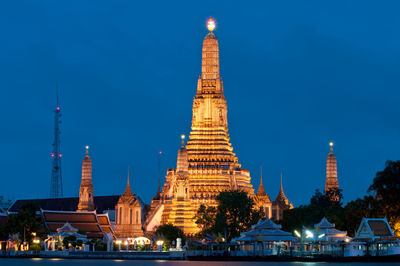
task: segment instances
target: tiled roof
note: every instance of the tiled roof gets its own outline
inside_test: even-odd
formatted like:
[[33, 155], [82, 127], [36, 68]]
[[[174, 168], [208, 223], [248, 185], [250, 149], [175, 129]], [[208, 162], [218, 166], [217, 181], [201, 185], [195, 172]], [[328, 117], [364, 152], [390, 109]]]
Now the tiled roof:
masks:
[[375, 236], [392, 236], [391, 230], [388, 228], [388, 224], [385, 221], [381, 220], [369, 220], [368, 223], [370, 227], [374, 233]]
[[[10, 207], [9, 212], [17, 212], [19, 208], [23, 205], [27, 203], [32, 203], [36, 205], [36, 210], [38, 211], [41, 209], [47, 210], [64, 211], [76, 211], [79, 201], [79, 197], [72, 197], [68, 198], [43, 199], [36, 199], [18, 200]], [[119, 197], [118, 195], [114, 195], [110, 196], [95, 196], [94, 199], [95, 210], [99, 213], [102, 213], [108, 210], [114, 210], [116, 204], [117, 204]]]

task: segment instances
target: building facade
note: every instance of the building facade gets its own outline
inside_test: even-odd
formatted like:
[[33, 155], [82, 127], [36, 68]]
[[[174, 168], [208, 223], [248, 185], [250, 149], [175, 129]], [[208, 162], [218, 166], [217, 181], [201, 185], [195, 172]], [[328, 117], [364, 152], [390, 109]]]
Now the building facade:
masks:
[[142, 222], [142, 206], [138, 198], [132, 191], [129, 182], [129, 173], [128, 178], [127, 186], [124, 193], [120, 197], [115, 207], [115, 223], [114, 227], [115, 233], [118, 238], [135, 238], [143, 235]]

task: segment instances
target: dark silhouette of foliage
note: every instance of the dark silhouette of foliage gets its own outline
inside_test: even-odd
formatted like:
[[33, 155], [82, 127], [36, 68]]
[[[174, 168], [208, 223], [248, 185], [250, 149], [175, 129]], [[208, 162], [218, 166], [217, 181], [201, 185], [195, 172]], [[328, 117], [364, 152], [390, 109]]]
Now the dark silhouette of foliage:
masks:
[[292, 232], [296, 229], [300, 230], [303, 225], [309, 227], [320, 221], [321, 217], [326, 217], [330, 221], [334, 223], [338, 229], [347, 231], [350, 236], [354, 235], [363, 217], [372, 217], [381, 218], [386, 217], [395, 233], [400, 235], [400, 161], [387, 161], [384, 170], [377, 173], [372, 183], [367, 192], [373, 194], [348, 202], [343, 208], [340, 201], [330, 200], [338, 197], [341, 201], [342, 197], [341, 190], [336, 190], [328, 191], [325, 196], [318, 189], [310, 200], [310, 205], [305, 205], [289, 210], [284, 211], [283, 218], [281, 221], [283, 229]]
[[19, 234], [20, 241], [24, 241], [24, 231], [25, 233], [25, 240], [30, 243], [32, 243], [33, 235], [31, 233], [36, 232], [40, 229], [41, 225], [40, 218], [36, 216], [35, 209], [36, 211], [36, 207], [33, 203], [28, 203], [21, 206], [19, 209], [17, 214], [10, 214], [7, 223], [5, 227], [7, 235], [10, 234]]
[[182, 244], [183, 244], [185, 240], [185, 236], [183, 230], [178, 227], [175, 226], [171, 224], [165, 224], [159, 226], [156, 231], [155, 234], [158, 240], [163, 240], [167, 246], [171, 246], [172, 241], [176, 241], [177, 237], [182, 239]]
[[265, 218], [264, 212], [260, 209], [254, 209], [254, 201], [250, 198], [246, 192], [234, 190], [236, 191], [225, 191], [220, 193], [216, 198], [218, 205], [216, 209], [212, 207], [205, 208], [204, 206], [199, 208], [196, 217], [197, 218], [196, 222], [200, 227], [204, 229], [203, 234], [208, 233], [218, 235], [226, 236], [226, 240], [229, 241], [233, 238], [239, 236], [241, 232], [244, 232], [250, 230], [252, 225], [258, 222], [260, 219]]

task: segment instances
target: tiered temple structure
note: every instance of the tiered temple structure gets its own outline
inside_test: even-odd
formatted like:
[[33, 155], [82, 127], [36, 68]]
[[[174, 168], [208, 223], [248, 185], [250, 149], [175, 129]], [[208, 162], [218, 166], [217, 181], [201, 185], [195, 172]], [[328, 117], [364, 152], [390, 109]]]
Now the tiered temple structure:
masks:
[[[330, 153], [329, 153], [327, 158], [326, 175], [325, 187], [324, 191], [326, 195], [330, 190], [335, 189], [339, 189], [338, 179], [337, 172], [337, 161], [335, 156], [333, 153], [333, 142], [330, 142]], [[339, 198], [335, 198], [332, 200], [339, 200]]]
[[89, 146], [86, 146], [86, 155], [83, 160], [82, 165], [82, 175], [80, 189], [79, 197], [79, 201], [77, 211], [80, 212], [93, 211], [94, 209], [94, 199], [93, 197], [94, 195], [92, 179], [92, 163], [91, 159], [89, 155]]
[[187, 145], [182, 139], [182, 145], [178, 152], [177, 165], [176, 169], [167, 169], [166, 181], [161, 194], [153, 198], [150, 212], [146, 220], [145, 231], [154, 231], [159, 224], [171, 223], [181, 228], [185, 233], [190, 234], [200, 231], [193, 219], [200, 205], [216, 206], [216, 197], [220, 192], [230, 190], [239, 190], [247, 192], [255, 200], [257, 207], [263, 207], [269, 217], [271, 217], [271, 201], [261, 185], [259, 192], [256, 196], [250, 180], [250, 172], [241, 167], [235, 154], [228, 134], [227, 105], [224, 95], [223, 84], [220, 74], [219, 61], [219, 49], [218, 40], [213, 31], [215, 27], [214, 21], [210, 19], [208, 23], [209, 32], [204, 39], [202, 51], [202, 72], [197, 84], [197, 92], [193, 102], [193, 111], [191, 131]]
[[143, 236], [142, 221], [142, 207], [139, 200], [133, 192], [132, 192], [129, 181], [129, 170], [128, 173], [128, 177], [127, 186], [124, 193], [120, 197], [116, 206], [115, 207], [115, 233], [118, 238], [131, 238], [135, 237]]
[[284, 210], [293, 209], [293, 205], [291, 204], [289, 200], [284, 193], [283, 188], [283, 175], [281, 172], [281, 177], [280, 188], [279, 192], [276, 198], [273, 203], [272, 216], [272, 217], [274, 220], [278, 220], [282, 219]]

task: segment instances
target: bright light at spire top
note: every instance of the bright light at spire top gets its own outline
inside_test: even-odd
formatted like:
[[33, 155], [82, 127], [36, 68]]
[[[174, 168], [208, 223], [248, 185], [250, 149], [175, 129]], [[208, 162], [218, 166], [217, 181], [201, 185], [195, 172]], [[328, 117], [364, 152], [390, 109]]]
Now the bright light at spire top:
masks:
[[330, 147], [333, 147], [333, 144], [335, 143], [331, 142], [329, 143]]
[[181, 137], [182, 141], [183, 140], [185, 139], [185, 135], [182, 134]]
[[212, 32], [215, 28], [216, 24], [215, 26], [215, 21], [211, 18], [210, 18], [207, 23], [207, 27], [210, 32]]

